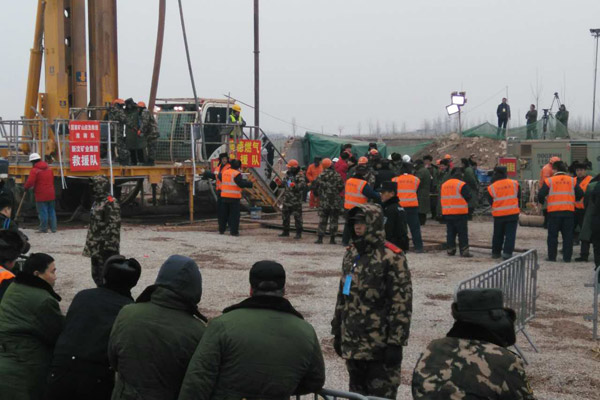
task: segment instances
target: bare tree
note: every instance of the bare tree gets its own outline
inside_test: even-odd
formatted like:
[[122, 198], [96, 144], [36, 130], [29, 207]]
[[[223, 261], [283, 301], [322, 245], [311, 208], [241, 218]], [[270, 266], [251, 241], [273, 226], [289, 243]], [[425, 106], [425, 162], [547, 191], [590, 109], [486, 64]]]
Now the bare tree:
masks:
[[360, 120], [357, 124], [357, 135], [360, 136], [362, 131], [362, 123]]
[[402, 123], [401, 132], [403, 133], [407, 133], [407, 126], [406, 122], [403, 121]]
[[338, 125], [338, 129], [339, 137], [341, 137], [344, 129], [344, 126], [340, 125], [339, 127]]
[[296, 137], [297, 125], [296, 119], [294, 116], [291, 121], [292, 127], [292, 133], [293, 137]]

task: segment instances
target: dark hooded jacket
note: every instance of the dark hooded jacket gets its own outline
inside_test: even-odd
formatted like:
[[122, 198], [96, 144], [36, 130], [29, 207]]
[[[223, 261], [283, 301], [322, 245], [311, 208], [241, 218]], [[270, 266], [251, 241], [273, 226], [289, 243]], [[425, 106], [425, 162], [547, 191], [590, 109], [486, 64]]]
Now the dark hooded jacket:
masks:
[[264, 296], [256, 295], [224, 310], [223, 315], [211, 321], [202, 340], [191, 361], [183, 384], [179, 400], [236, 399], [248, 398], [263, 399], [283, 399], [291, 396], [319, 392], [323, 386], [325, 379], [325, 368], [319, 341], [313, 328], [292, 306], [285, 298], [274, 296]]
[[112, 399], [166, 400], [177, 399], [187, 366], [205, 330], [205, 318], [200, 315], [197, 308], [202, 292], [202, 280], [197, 264], [191, 259], [183, 256], [175, 255], [168, 258], [161, 268], [155, 283], [144, 290], [134, 304], [126, 306], [120, 312], [113, 326], [108, 347], [108, 353], [110, 364], [117, 373], [117, 379], [113, 393]]
[[59, 304], [60, 298], [47, 282], [38, 277], [21, 272], [16, 276], [15, 280], [8, 288], [0, 304], [0, 398], [22, 400], [40, 399], [44, 391], [46, 379], [50, 365], [54, 346], [63, 326], [64, 318], [60, 310]]
[[[357, 237], [354, 233], [354, 221], [350, 219], [350, 229], [353, 234], [353, 244], [347, 248], [343, 261], [338, 294], [332, 325], [332, 335], [340, 337], [342, 354], [343, 359], [366, 360], [382, 360], [384, 351], [388, 345], [397, 346], [405, 346], [408, 340], [412, 310], [412, 288], [410, 272], [403, 251], [385, 241], [385, 237], [382, 210], [380, 206], [375, 204], [366, 204], [352, 209], [349, 214], [349, 218], [360, 209], [365, 213], [367, 230], [363, 237]], [[345, 281], [350, 274], [352, 278], [348, 294], [344, 294]]]
[[399, 204], [399, 200], [397, 195], [385, 202], [382, 203], [384, 214], [385, 239], [405, 251], [409, 251], [409, 242], [406, 216], [406, 212]]

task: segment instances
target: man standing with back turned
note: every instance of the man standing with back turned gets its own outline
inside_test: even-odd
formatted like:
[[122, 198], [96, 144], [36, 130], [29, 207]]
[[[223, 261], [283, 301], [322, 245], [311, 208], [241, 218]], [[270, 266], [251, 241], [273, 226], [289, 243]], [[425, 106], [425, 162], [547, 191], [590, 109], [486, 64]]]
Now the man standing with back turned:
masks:
[[57, 229], [57, 220], [55, 210], [55, 199], [54, 176], [52, 171], [46, 162], [42, 161], [39, 153], [31, 153], [29, 159], [33, 167], [27, 180], [24, 186], [25, 190], [33, 188], [38, 216], [40, 223], [38, 232], [42, 233], [46, 233], [49, 225], [52, 232], [55, 233]]

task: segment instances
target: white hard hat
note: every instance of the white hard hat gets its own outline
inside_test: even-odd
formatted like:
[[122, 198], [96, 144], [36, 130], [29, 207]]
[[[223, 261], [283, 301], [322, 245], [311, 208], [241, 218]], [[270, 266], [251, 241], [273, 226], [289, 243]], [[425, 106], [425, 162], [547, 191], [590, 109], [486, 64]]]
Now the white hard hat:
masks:
[[408, 155], [404, 155], [402, 158], [403, 162], [407, 162], [405, 163], [411, 162], [411, 157]]
[[29, 160], [30, 162], [34, 161], [42, 159], [41, 158], [41, 156], [37, 153], [31, 153], [29, 156]]
[[335, 158], [333, 158], [332, 161], [334, 163], [338, 162], [339, 160], [337, 157]]
[[388, 160], [392, 160], [392, 156], [390, 153], [387, 158]]

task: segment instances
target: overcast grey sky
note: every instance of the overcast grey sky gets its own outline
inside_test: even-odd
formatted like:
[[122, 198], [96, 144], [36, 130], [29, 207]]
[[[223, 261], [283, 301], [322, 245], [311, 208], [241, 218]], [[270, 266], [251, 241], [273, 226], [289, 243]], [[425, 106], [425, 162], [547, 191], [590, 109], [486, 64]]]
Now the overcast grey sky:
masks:
[[[547, 108], [557, 90], [571, 112], [571, 120], [591, 121], [594, 47], [589, 28], [600, 28], [600, 0], [428, 0], [412, 1], [386, 0], [261, 0], [261, 109], [288, 121], [295, 117], [298, 125], [335, 134], [341, 126], [345, 134], [356, 132], [360, 122], [363, 135], [378, 120], [382, 128], [395, 124], [397, 128], [420, 129], [424, 121], [440, 117], [446, 120], [445, 108], [452, 90], [467, 90], [468, 102], [464, 110], [469, 123], [488, 120], [494, 122], [496, 107], [508, 86], [509, 101], [513, 111], [513, 126], [523, 124], [525, 111], [534, 100], [532, 91], [537, 75], [542, 89], [539, 108]], [[220, 97], [226, 92], [248, 103], [253, 103], [253, 0], [183, 0], [198, 94], [203, 97]], [[119, 61], [121, 97], [147, 101], [153, 63], [158, 2], [154, 0], [119, 0]], [[10, 11], [5, 7], [0, 25], [0, 43], [2, 48], [0, 114], [5, 119], [18, 118], [23, 112], [29, 53], [33, 36], [36, 0], [10, 2]], [[167, 6], [167, 25], [159, 97], [192, 97], [189, 82], [176, 0], [169, 0]], [[261, 125], [269, 131], [291, 133], [291, 126], [262, 115]], [[252, 111], [245, 108], [245, 118], [252, 124]]]

